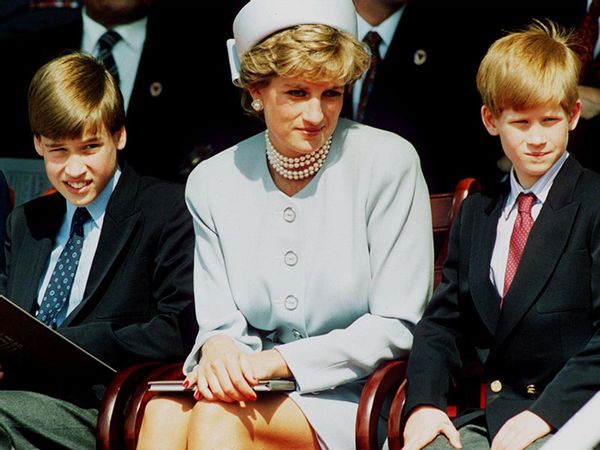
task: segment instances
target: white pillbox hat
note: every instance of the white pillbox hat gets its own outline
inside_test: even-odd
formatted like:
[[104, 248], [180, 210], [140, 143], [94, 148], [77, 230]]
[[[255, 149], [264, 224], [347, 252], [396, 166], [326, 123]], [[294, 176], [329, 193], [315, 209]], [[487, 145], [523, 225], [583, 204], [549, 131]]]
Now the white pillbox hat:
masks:
[[234, 39], [228, 39], [227, 44], [232, 80], [235, 85], [239, 78], [240, 56], [262, 40], [274, 33], [297, 25], [308, 24], [320, 24], [327, 25], [355, 36], [357, 35], [356, 13], [352, 0], [250, 0], [240, 11], [234, 19], [233, 28]]

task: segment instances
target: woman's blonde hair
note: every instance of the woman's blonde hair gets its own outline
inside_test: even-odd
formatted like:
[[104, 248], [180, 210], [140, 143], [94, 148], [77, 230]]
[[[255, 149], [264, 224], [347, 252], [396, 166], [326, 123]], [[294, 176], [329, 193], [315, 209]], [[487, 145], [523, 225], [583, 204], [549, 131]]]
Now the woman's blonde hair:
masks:
[[580, 67], [579, 59], [571, 48], [574, 43], [572, 35], [551, 21], [544, 22], [536, 21], [525, 30], [512, 33], [496, 41], [489, 49], [481, 63], [477, 75], [477, 86], [483, 102], [495, 116], [500, 115], [503, 110], [511, 108], [519, 110], [548, 103], [559, 105], [567, 112], [571, 111], [578, 98], [577, 86]]
[[35, 136], [44, 136], [51, 139], [71, 138], [76, 139], [82, 136], [85, 131], [95, 132], [105, 127], [112, 135], [125, 125], [125, 115], [122, 96], [116, 81], [103, 65], [91, 56], [77, 52], [73, 52], [54, 59], [43, 66], [36, 72], [29, 86], [28, 101], [30, 128]]
[[348, 34], [326, 25], [310, 24], [295, 26], [273, 34], [242, 55], [240, 60], [241, 64], [239, 85], [244, 89], [242, 97], [242, 105], [246, 111], [256, 114], [250, 106], [252, 100], [247, 90], [268, 85], [272, 77], [279, 76], [291, 78], [299, 77], [311, 82], [334, 81], [342, 85], [351, 85], [369, 68], [370, 56], [364, 44]]

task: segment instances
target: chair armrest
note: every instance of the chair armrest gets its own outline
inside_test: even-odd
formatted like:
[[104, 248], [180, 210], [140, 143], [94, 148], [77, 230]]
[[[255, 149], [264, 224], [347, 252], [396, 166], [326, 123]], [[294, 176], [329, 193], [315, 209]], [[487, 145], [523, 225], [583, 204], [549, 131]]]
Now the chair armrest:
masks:
[[381, 365], [368, 379], [363, 389], [359, 402], [357, 414], [355, 442], [357, 449], [376, 449], [380, 447], [378, 441], [378, 424], [384, 402], [387, 396], [396, 389], [405, 378], [407, 359], [401, 359], [387, 362]]
[[125, 418], [123, 428], [123, 441], [125, 450], [135, 450], [137, 447], [137, 443], [145, 409], [148, 402], [158, 392], [150, 392], [148, 389], [148, 382], [156, 380], [172, 380], [183, 379], [182, 366], [183, 368], [183, 361], [180, 362], [163, 364], [153, 367], [153, 369], [145, 373], [143, 377], [139, 379], [134, 392], [125, 408]]
[[406, 389], [407, 381], [405, 377], [399, 386], [393, 398], [390, 408], [388, 420], [388, 445], [390, 450], [401, 450], [404, 444], [403, 437], [404, 424], [402, 421], [402, 414], [406, 396]]
[[97, 450], [117, 450], [122, 449], [122, 428], [124, 416], [124, 408], [137, 386], [139, 381], [147, 372], [162, 364], [156, 361], [133, 365], [122, 370], [117, 373], [108, 387], [103, 399], [100, 407], [96, 429], [96, 446]]

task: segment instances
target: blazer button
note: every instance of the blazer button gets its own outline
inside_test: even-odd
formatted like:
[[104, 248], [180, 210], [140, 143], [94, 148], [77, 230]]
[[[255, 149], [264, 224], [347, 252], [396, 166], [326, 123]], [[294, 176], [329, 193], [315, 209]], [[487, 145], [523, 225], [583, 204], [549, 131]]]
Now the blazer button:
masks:
[[286, 207], [283, 212], [283, 217], [286, 222], [290, 223], [294, 222], [295, 218], [296, 218], [296, 214], [293, 208], [291, 207]]
[[503, 388], [502, 384], [499, 380], [495, 380], [490, 383], [490, 390], [494, 393], [499, 393], [502, 389]]
[[292, 311], [296, 309], [298, 305], [298, 298], [293, 295], [288, 295], [285, 299], [284, 304], [286, 309]]
[[296, 253], [292, 251], [289, 251], [285, 253], [284, 260], [285, 264], [289, 266], [294, 266], [296, 265], [298, 261], [298, 257]]
[[294, 329], [292, 331], [292, 335], [293, 335], [295, 339], [301, 339], [303, 337], [301, 333], [298, 330]]
[[535, 395], [537, 392], [536, 386], [534, 384], [530, 384], [526, 386], [526, 393], [531, 395]]

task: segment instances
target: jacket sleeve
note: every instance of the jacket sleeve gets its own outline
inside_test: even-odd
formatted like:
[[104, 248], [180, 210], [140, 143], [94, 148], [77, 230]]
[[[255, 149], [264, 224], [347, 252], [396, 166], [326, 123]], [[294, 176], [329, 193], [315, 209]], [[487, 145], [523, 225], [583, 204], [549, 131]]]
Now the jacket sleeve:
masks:
[[404, 410], [407, 414], [417, 406], [425, 404], [434, 406], [445, 411], [447, 406], [447, 397], [452, 377], [461, 366], [458, 344], [462, 338], [461, 329], [461, 315], [459, 309], [459, 268], [460, 264], [461, 228], [466, 203], [472, 199], [466, 199], [460, 209], [451, 229], [447, 259], [443, 268], [442, 280], [428, 305], [423, 317], [416, 327], [413, 347], [409, 357], [407, 372], [408, 385], [407, 390], [407, 397]]

